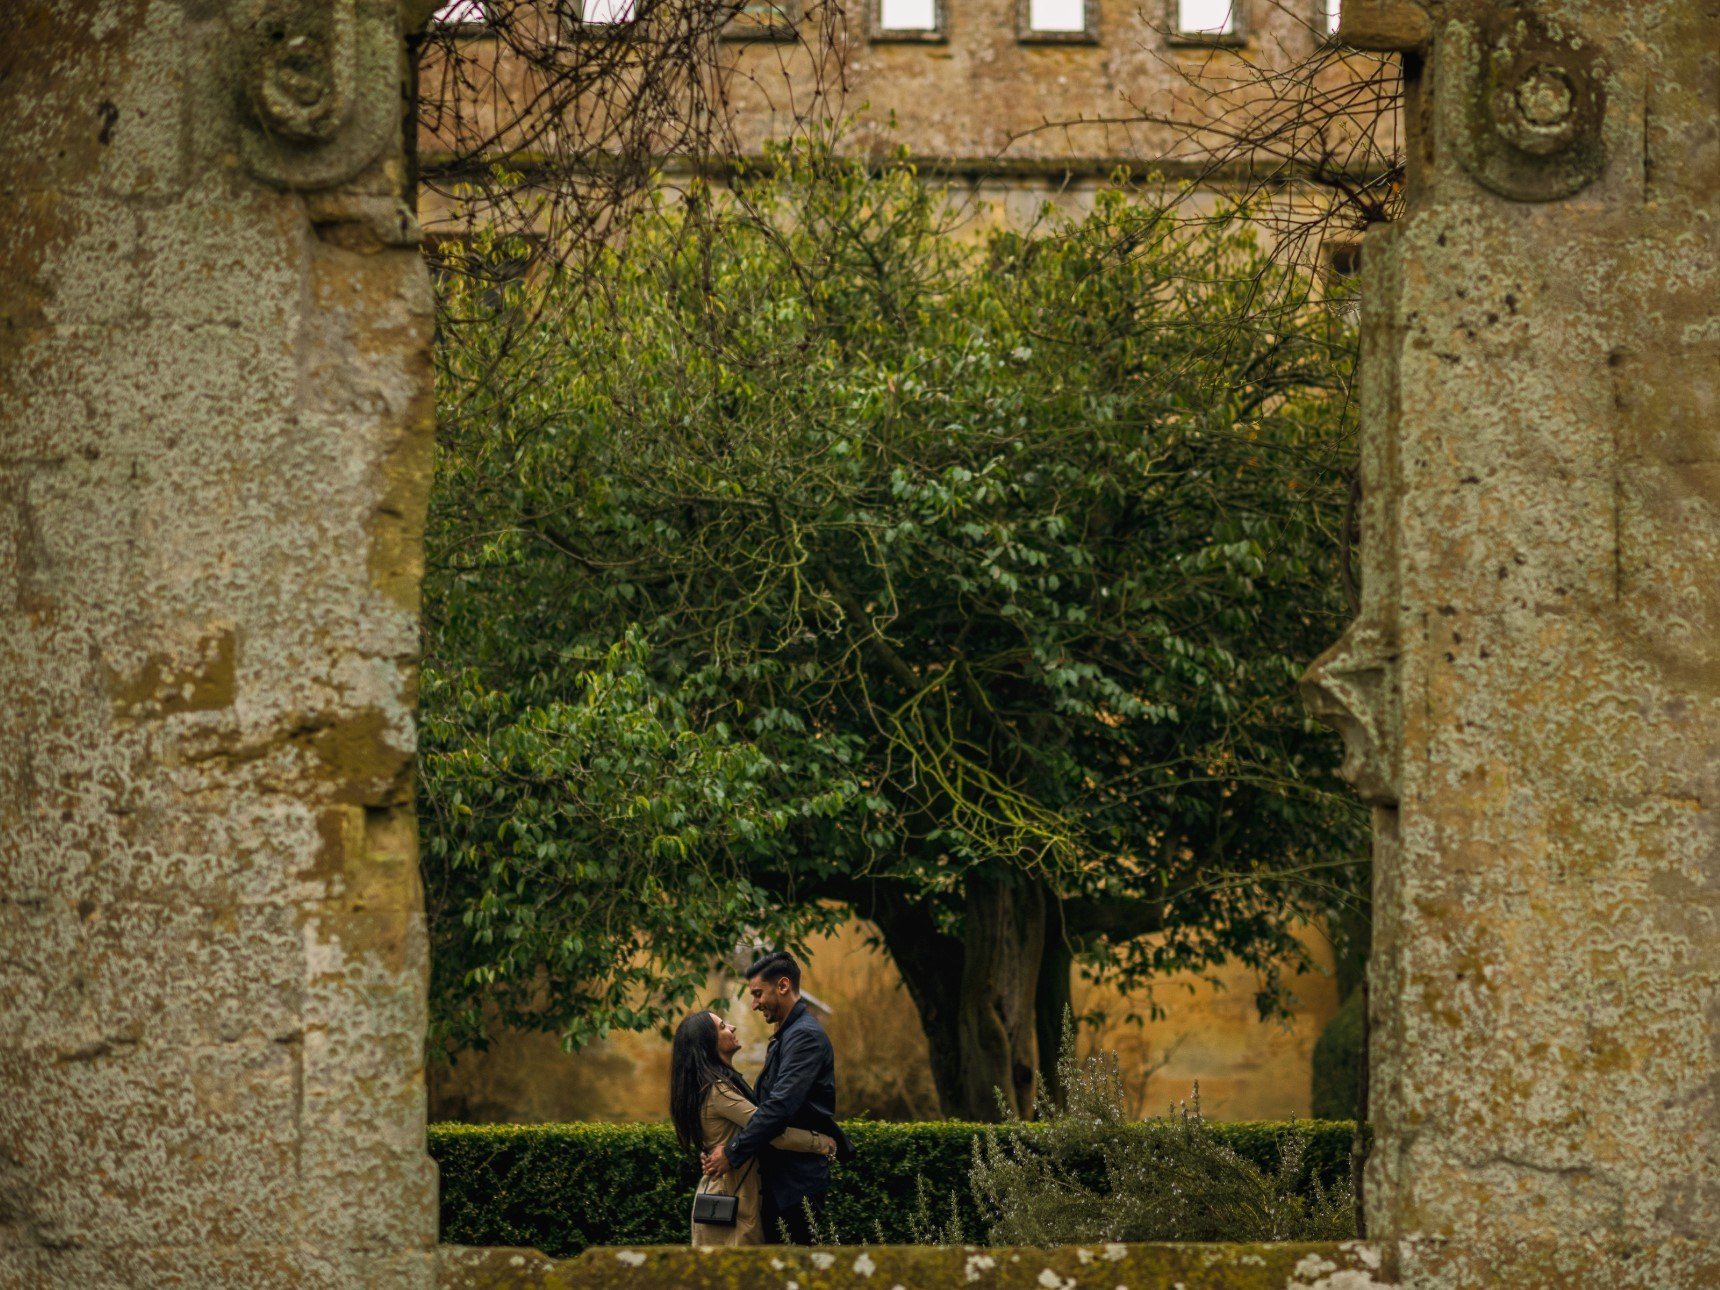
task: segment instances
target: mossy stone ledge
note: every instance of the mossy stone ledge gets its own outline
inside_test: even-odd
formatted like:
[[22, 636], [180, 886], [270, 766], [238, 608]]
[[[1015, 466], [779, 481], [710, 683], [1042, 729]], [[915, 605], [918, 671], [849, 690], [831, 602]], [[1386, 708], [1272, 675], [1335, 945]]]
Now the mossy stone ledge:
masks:
[[1118, 1244], [1057, 1248], [948, 1246], [848, 1246], [807, 1249], [764, 1247], [741, 1249], [695, 1249], [683, 1246], [595, 1247], [570, 1260], [552, 1260], [532, 1250], [444, 1246], [441, 1252], [440, 1290], [870, 1290], [940, 1290], [944, 1287], [972, 1287], [976, 1290], [1382, 1290], [1379, 1251], [1363, 1242], [1336, 1243]]

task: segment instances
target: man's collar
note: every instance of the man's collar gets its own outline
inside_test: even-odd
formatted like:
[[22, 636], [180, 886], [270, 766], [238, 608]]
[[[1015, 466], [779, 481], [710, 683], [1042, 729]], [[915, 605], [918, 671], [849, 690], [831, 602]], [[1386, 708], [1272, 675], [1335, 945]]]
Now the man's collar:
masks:
[[771, 1044], [808, 1009], [804, 998], [798, 1000], [786, 1018], [776, 1029], [771, 1038]]

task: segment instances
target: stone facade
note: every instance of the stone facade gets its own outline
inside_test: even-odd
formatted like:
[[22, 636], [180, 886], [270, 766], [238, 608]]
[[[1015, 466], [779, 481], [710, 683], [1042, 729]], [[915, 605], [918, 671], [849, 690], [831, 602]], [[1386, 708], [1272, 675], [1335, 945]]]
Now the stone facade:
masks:
[[[947, 184], [975, 225], [1030, 226], [1046, 202], [1079, 214], [1122, 167], [1138, 181], [1198, 182], [1203, 190], [1191, 211], [1231, 188], [1251, 166], [1286, 177], [1295, 172], [1283, 139], [1252, 150], [1235, 144], [1247, 121], [1272, 117], [1284, 131], [1298, 114], [1303, 145], [1323, 134], [1334, 149], [1328, 167], [1376, 174], [1397, 133], [1395, 116], [1369, 108], [1370, 96], [1343, 91], [1380, 70], [1378, 55], [1336, 51], [1327, 31], [1328, 0], [1232, 0], [1239, 34], [1220, 40], [1182, 39], [1173, 32], [1177, 0], [1086, 0], [1088, 31], [1047, 38], [1022, 29], [1029, 0], [926, 0], [941, 24], [934, 33], [881, 32], [878, 0], [778, 0], [793, 21], [772, 28], [781, 39], [734, 39], [749, 26], [735, 22], [703, 52], [727, 127], [717, 135], [732, 156], [754, 161], [767, 143], [805, 133], [807, 125], [847, 121], [844, 144], [855, 151], [904, 149], [928, 179]], [[583, 128], [576, 119], [586, 100], [545, 90], [546, 67], [580, 66], [579, 48], [612, 45], [618, 26], [583, 29], [570, 0], [546, 7], [503, 0], [493, 6], [509, 34], [478, 21], [452, 21], [426, 52], [421, 90], [443, 109], [424, 114], [417, 155], [430, 188], [420, 196], [426, 230], [456, 232], [469, 212], [448, 199], [449, 182], [472, 177], [475, 158], [504, 154], [529, 178], [550, 157], [577, 154], [582, 130], [617, 131], [604, 111]], [[644, 47], [674, 41], [684, 10], [641, 6], [637, 32]], [[1313, 66], [1317, 86], [1298, 112], [1288, 110], [1271, 78]], [[690, 170], [673, 143], [665, 149], [664, 170], [674, 188]], [[719, 29], [722, 0], [698, 0], [701, 29]], [[483, 6], [444, 7], [449, 19], [478, 17]], [[1350, 146], [1363, 129], [1374, 131], [1375, 144]]]
[[0, 1285], [425, 1286], [434, 1280], [434, 1177], [423, 1136], [424, 935], [410, 787], [421, 524], [431, 453], [430, 292], [401, 190], [402, 19], [393, 0], [28, 0], [6, 7], [0, 86], [6, 168], [0, 253], [0, 886]]
[[1372, 1110], [1378, 1136], [1368, 1175], [1368, 1234], [1384, 1244], [1388, 1271], [1412, 1286], [1691, 1286], [1720, 1284], [1720, 1101], [1715, 1028], [1720, 996], [1720, 424], [1715, 213], [1720, 16], [1693, 0], [1620, 4], [1567, 0], [1528, 4], [1351, 2], [1351, 38], [1404, 51], [1418, 74], [1407, 109], [1413, 150], [1407, 219], [1370, 233], [1364, 249], [1364, 603], [1359, 621], [1308, 677], [1313, 701], [1347, 736], [1352, 781], [1376, 809]]
[[1174, 0], [1090, 0], [1087, 33], [1075, 39], [1049, 39], [1024, 31], [1020, 20], [1028, 0], [936, 0], [945, 25], [939, 40], [928, 42], [879, 37], [873, 0], [850, 0], [838, 7], [803, 4], [802, 31], [821, 21], [833, 26], [828, 61], [841, 69], [816, 75], [813, 64], [825, 41], [809, 40], [810, 51], [785, 55], [771, 45], [734, 41], [724, 55], [740, 143], [754, 146], [791, 128], [815, 80], [823, 89], [822, 111], [863, 117], [862, 141], [906, 148], [936, 169], [974, 177], [999, 191], [1060, 187], [1067, 175], [1103, 181], [1115, 167], [1156, 168], [1176, 177], [1202, 173], [1206, 159], [1192, 146], [1187, 125], [1211, 120], [1214, 93], [1236, 93], [1232, 105], [1260, 97], [1244, 91], [1263, 69], [1286, 68], [1313, 57], [1327, 43], [1324, 0], [1232, 0], [1239, 30], [1233, 41], [1178, 38], [1173, 29]]

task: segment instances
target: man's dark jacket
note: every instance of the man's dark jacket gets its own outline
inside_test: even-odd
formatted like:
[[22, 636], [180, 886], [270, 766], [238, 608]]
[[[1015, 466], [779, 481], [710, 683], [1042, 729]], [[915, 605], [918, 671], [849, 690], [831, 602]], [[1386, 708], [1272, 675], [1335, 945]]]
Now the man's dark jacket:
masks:
[[828, 1188], [830, 1179], [829, 1161], [814, 1153], [780, 1151], [767, 1144], [789, 1126], [830, 1135], [838, 1144], [837, 1159], [851, 1160], [854, 1149], [835, 1118], [834, 1052], [828, 1036], [802, 1000], [798, 1001], [770, 1041], [757, 1088], [756, 1111], [749, 1123], [728, 1142], [726, 1153], [731, 1168], [740, 1168], [758, 1156], [763, 1183], [780, 1213], [794, 1211], [803, 1197], [816, 1196]]

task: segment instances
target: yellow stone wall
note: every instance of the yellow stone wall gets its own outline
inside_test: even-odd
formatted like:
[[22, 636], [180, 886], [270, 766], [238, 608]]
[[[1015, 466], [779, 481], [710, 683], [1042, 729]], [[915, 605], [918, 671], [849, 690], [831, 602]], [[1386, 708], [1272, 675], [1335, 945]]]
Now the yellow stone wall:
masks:
[[[1149, 1001], [1078, 981], [1075, 994], [1078, 1009], [1105, 1011], [1108, 1020], [1082, 1043], [1097, 1042], [1119, 1053], [1127, 1090], [1138, 1114], [1155, 1114], [1199, 1085], [1204, 1112], [1225, 1119], [1273, 1118], [1308, 1114], [1311, 1046], [1340, 1003], [1325, 937], [1310, 927], [1303, 940], [1326, 970], [1297, 977], [1291, 986], [1299, 1003], [1291, 1022], [1260, 1021], [1253, 1005], [1255, 981], [1250, 971], [1232, 968], [1220, 974], [1221, 988], [1189, 977], [1167, 978], [1154, 992], [1166, 1015], [1137, 1027], [1123, 1020], [1131, 1010], [1145, 1014]], [[552, 1035], [502, 1034], [487, 1053], [466, 1055], [451, 1069], [432, 1072], [431, 1118], [486, 1121], [650, 1120], [666, 1118], [668, 1044], [656, 1035], [622, 1035], [574, 1054], [563, 1053]], [[887, 955], [867, 944], [865, 924], [853, 923], [816, 942], [806, 967], [805, 988], [831, 1009], [823, 1019], [837, 1049], [841, 1114], [867, 1113], [882, 1119], [935, 1118], [939, 1111], [917, 1016]], [[733, 1006], [748, 1042], [738, 1063], [750, 1077], [762, 1063], [767, 1028], [738, 1002]], [[711, 993], [736, 997], [739, 981], [712, 980]]]

